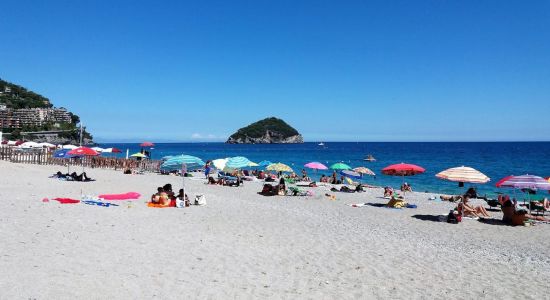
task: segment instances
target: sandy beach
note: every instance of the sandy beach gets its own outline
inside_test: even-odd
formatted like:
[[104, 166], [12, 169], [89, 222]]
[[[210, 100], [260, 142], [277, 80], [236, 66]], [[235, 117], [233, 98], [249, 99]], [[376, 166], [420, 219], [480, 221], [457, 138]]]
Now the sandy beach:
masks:
[[[158, 209], [146, 207], [146, 202], [158, 186], [170, 183], [176, 188], [181, 187], [181, 177], [156, 175], [125, 175], [118, 171], [94, 169], [87, 170], [88, 175], [98, 180], [91, 182], [67, 182], [47, 177], [59, 170], [54, 166], [26, 165], [0, 161], [0, 197], [4, 205], [0, 212], [0, 299], [106, 299], [110, 298], [135, 299], [153, 298], [166, 299], [198, 298], [202, 299], [255, 298], [286, 299], [374, 299], [378, 298], [415, 299], [449, 298], [524, 299], [548, 298], [550, 273], [550, 225], [542, 224], [531, 227], [514, 227], [468, 219], [457, 225], [437, 221], [437, 216], [447, 214], [454, 204], [427, 200], [434, 194], [410, 193], [406, 201], [419, 206], [415, 209], [392, 209], [370, 206], [355, 208], [346, 205], [353, 203], [386, 203], [379, 188], [359, 194], [332, 193], [338, 198], [333, 201], [323, 195], [329, 191], [326, 187], [310, 188], [316, 195], [312, 197], [264, 196], [256, 194], [261, 188], [261, 182], [246, 182], [244, 187], [207, 186], [201, 178], [185, 179], [189, 195], [206, 194], [207, 205], [180, 209], [174, 208]], [[103, 207], [80, 204], [60, 204], [54, 201], [42, 202], [43, 198], [67, 197], [79, 199], [82, 194], [124, 193], [132, 191], [142, 193], [140, 200], [112, 202], [120, 206]], [[490, 211], [495, 220], [501, 218], [501, 212]]]

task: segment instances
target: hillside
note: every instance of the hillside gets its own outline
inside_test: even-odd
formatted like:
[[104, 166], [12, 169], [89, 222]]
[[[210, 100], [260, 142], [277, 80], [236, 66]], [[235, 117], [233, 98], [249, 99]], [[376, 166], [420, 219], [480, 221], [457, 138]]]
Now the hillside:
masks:
[[258, 121], [240, 129], [229, 137], [226, 143], [234, 143], [238, 144], [243, 143], [255, 144], [266, 143], [303, 143], [303, 138], [299, 132], [284, 121], [275, 117], [271, 117]]
[[[50, 99], [19, 85], [0, 79], [0, 129], [8, 139], [20, 139], [61, 143], [70, 142], [77, 142], [80, 138], [79, 127], [80, 117], [64, 108], [57, 108], [51, 103]], [[90, 144], [92, 141], [92, 136], [85, 129], [82, 138]], [[57, 134], [39, 134], [44, 131], [57, 132]]]

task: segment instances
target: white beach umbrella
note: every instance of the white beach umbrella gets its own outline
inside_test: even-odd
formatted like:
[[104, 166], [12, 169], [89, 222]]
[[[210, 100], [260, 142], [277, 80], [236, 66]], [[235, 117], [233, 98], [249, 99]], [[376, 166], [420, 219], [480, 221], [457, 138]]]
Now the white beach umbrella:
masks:
[[15, 146], [17, 142], [18, 141], [13, 141], [9, 140], [7, 144], [9, 146]]
[[78, 146], [72, 145], [64, 145], [63, 144], [62, 149], [68, 149], [72, 150], [78, 148]]
[[226, 164], [228, 160], [228, 158], [223, 158], [221, 159], [216, 159], [212, 161], [213, 164], [215, 168], [219, 170], [223, 170], [224, 169]]
[[28, 149], [35, 148], [39, 148], [41, 147], [38, 143], [34, 142], [27, 142], [23, 143], [18, 146], [19, 148]]
[[50, 148], [57, 147], [53, 144], [49, 143], [46, 142], [42, 142], [44, 143], [39, 143], [40, 148], [41, 147], [45, 147]]

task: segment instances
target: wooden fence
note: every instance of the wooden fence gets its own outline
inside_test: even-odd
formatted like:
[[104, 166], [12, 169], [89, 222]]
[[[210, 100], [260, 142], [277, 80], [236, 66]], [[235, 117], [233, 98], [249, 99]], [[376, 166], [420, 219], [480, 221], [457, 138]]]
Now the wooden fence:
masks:
[[2, 145], [0, 148], [0, 160], [10, 161], [16, 163], [39, 164], [43, 165], [76, 166], [81, 166], [89, 168], [99, 168], [119, 170], [124, 170], [129, 169], [137, 171], [155, 172], [159, 172], [161, 162], [156, 160], [144, 160], [138, 161], [134, 159], [104, 157], [96, 156], [98, 157], [87, 156], [79, 158], [53, 158], [53, 151], [46, 149], [21, 149], [14, 147], [10, 147]]

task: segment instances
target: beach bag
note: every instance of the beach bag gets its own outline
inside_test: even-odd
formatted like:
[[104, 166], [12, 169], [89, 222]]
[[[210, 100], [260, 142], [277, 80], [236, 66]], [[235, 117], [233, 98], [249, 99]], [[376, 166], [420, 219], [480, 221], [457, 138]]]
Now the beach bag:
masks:
[[447, 223], [456, 224], [460, 223], [459, 222], [459, 221], [457, 217], [457, 215], [455, 215], [454, 210], [451, 210], [447, 217]]
[[179, 208], [184, 208], [185, 206], [185, 201], [182, 200], [178, 198], [176, 200], [176, 207]]
[[194, 204], [197, 205], [206, 205], [206, 199], [205, 195], [199, 194], [200, 195], [196, 195], [195, 198]]

